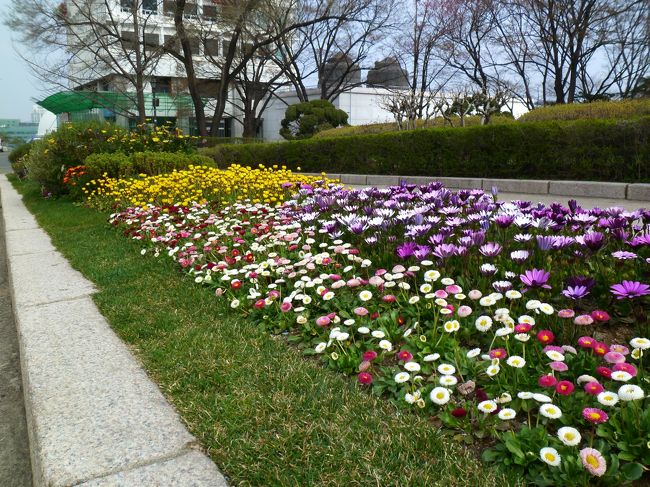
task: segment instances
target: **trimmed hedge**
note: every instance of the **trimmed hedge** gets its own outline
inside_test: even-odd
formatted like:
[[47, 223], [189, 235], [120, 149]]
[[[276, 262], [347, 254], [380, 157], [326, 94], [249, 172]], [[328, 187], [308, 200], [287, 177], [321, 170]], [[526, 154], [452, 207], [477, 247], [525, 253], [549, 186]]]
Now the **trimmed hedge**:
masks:
[[604, 120], [590, 120], [566, 122], [536, 122], [457, 128], [437, 128], [381, 134], [250, 145], [225, 145], [203, 150], [203, 154], [212, 156], [220, 168], [233, 163], [248, 165], [263, 164], [283, 164], [292, 169], [299, 167], [307, 172], [349, 173], [428, 176], [619, 181], [650, 181], [650, 116], [637, 119], [624, 121]]
[[198, 154], [189, 154], [181, 152], [138, 152], [127, 155], [118, 151], [118, 153], [99, 153], [89, 155], [85, 160], [86, 172], [92, 178], [97, 178], [106, 174], [111, 177], [132, 177], [140, 174], [153, 175], [166, 173], [187, 168], [191, 165], [200, 166], [214, 166], [215, 164], [212, 158]]
[[558, 120], [578, 120], [604, 118], [607, 119], [631, 119], [637, 117], [646, 116], [650, 116], [650, 98], [643, 98], [639, 99], [635, 99], [611, 101], [601, 101], [586, 103], [560, 104], [537, 108], [521, 116], [518, 120], [521, 122], [528, 122]]

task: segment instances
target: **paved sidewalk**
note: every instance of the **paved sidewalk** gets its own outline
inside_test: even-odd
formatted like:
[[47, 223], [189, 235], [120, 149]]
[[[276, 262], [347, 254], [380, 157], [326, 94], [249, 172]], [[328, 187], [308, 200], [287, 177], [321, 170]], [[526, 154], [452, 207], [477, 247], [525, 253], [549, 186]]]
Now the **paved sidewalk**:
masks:
[[23, 396], [16, 325], [14, 319], [7, 272], [6, 253], [3, 222], [0, 218], [0, 487], [27, 487], [32, 485], [31, 469], [28, 437]]

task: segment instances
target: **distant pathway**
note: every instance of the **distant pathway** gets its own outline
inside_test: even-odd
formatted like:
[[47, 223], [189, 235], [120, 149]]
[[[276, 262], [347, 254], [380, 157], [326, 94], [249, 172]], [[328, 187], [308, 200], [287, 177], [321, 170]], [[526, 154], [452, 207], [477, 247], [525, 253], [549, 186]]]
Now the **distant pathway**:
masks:
[[[587, 197], [575, 197], [578, 204], [584, 208], [589, 209], [596, 207], [602, 208], [615, 207], [620, 207], [629, 210], [635, 210], [641, 208], [645, 208], [650, 209], [650, 202], [620, 199], [593, 198]], [[566, 205], [571, 197], [546, 194], [500, 193], [497, 196], [498, 200], [503, 201], [519, 200], [530, 201], [535, 203], [539, 202], [547, 205], [554, 202], [559, 202]], [[369, 187], [368, 185], [356, 185], [346, 184], [345, 186], [357, 189]], [[377, 185], [377, 187], [388, 187], [384, 185]]]
[[[0, 487], [26, 487], [32, 485], [29, 451], [24, 405], [16, 328], [12, 308], [12, 304], [7, 274], [4, 222], [0, 217]], [[7, 159], [7, 153], [0, 153], [0, 172], [4, 173], [10, 170]]]

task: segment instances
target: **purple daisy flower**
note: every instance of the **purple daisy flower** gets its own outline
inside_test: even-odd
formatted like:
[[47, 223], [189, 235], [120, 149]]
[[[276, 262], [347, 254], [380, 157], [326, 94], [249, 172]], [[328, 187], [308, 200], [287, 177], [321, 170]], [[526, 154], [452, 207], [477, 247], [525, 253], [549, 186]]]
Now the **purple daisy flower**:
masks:
[[532, 270], [527, 270], [519, 276], [522, 282], [526, 288], [535, 288], [540, 287], [546, 289], [551, 289], [551, 286], [546, 283], [550, 277], [550, 273], [544, 270], [538, 269], [530, 269]]
[[646, 284], [636, 281], [623, 280], [622, 282], [610, 286], [611, 292], [613, 294], [619, 299], [631, 299], [644, 296], [650, 294], [650, 286]]
[[498, 255], [502, 250], [502, 246], [495, 242], [488, 242], [480, 247], [479, 250], [481, 254], [487, 257], [494, 257]]
[[585, 286], [568, 286], [567, 289], [563, 290], [562, 293], [565, 297], [575, 300], [580, 299], [584, 297], [590, 293], [589, 289]]
[[630, 260], [635, 259], [639, 256], [635, 253], [621, 250], [622, 251], [618, 251], [611, 253], [612, 257], [619, 260]]

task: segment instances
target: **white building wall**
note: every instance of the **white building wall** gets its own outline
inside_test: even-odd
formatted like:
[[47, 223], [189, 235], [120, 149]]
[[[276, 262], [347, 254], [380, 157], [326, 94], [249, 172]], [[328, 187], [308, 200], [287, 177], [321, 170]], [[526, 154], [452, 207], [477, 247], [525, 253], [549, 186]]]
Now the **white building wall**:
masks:
[[[332, 102], [335, 106], [348, 114], [348, 123], [353, 126], [392, 122], [394, 118], [392, 114], [381, 106], [383, 100], [391, 94], [391, 90], [369, 87], [357, 87], [340, 95]], [[263, 130], [264, 140], [271, 141], [285, 140], [279, 135], [281, 123], [288, 105], [300, 102], [294, 91], [290, 92], [278, 93], [278, 97], [271, 102], [263, 115]], [[522, 102], [511, 102], [508, 107], [513, 113], [514, 117], [518, 118], [529, 110]], [[313, 99], [317, 99], [320, 93], [317, 89], [308, 90], [309, 96]]]

